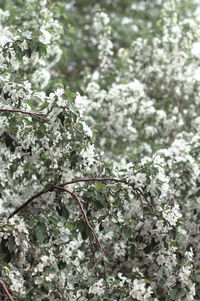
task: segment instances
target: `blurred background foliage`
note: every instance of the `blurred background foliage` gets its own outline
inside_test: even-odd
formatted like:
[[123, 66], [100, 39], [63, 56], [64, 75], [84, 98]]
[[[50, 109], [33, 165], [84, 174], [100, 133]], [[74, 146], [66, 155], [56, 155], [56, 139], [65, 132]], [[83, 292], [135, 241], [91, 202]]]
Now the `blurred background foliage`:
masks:
[[[94, 15], [98, 11], [104, 11], [109, 15], [112, 32], [111, 39], [114, 46], [114, 54], [120, 48], [129, 48], [132, 42], [139, 37], [145, 38], [150, 36], [159, 34], [160, 28], [158, 24], [165, 0], [144, 1], [138, 0], [103, 0], [99, 1], [93, 0], [72, 0], [68, 1], [62, 0], [47, 0], [48, 3], [55, 16], [63, 25], [63, 38], [60, 44], [63, 50], [63, 55], [61, 60], [56, 69], [57, 78], [59, 77], [65, 85], [69, 86], [71, 91], [81, 91], [82, 82], [85, 71], [93, 71], [98, 68], [98, 52], [95, 46], [95, 36], [92, 24]], [[16, 16], [16, 9], [20, 12], [24, 12], [24, 6], [33, 3], [29, 0], [12, 0], [8, 1], [0, 0], [0, 8], [5, 9], [9, 7], [10, 12], [15, 6], [15, 11], [14, 15]], [[192, 16], [198, 4], [197, 0], [182, 0], [180, 4], [179, 12], [181, 12], [183, 17]], [[23, 17], [17, 20], [23, 22], [28, 18], [28, 15]], [[34, 1], [34, 5], [37, 5], [37, 1]], [[38, 0], [38, 4], [41, 2]]]
[[[110, 19], [110, 23], [112, 30], [112, 40], [114, 47], [114, 54], [120, 48], [129, 48], [132, 42], [139, 37], [145, 38], [151, 35], [159, 34], [160, 30], [158, 23], [162, 9], [163, 9], [164, 0], [143, 1], [139, 0], [103, 0], [99, 1], [91, 0], [72, 0], [67, 2], [69, 3], [58, 1], [52, 1], [52, 4], [57, 12], [58, 17], [62, 19], [64, 26], [66, 38], [63, 41], [62, 47], [66, 49], [63, 53], [63, 58], [59, 65], [60, 72], [66, 76], [66, 80], [72, 91], [81, 90], [81, 84], [83, 77], [83, 71], [87, 68], [89, 72], [94, 70], [98, 67], [99, 61], [98, 63], [97, 49], [94, 45], [94, 34], [92, 25], [93, 17], [97, 11], [105, 11], [108, 15]], [[196, 5], [194, 1], [182, 0], [180, 10], [183, 16], [192, 15], [196, 8]]]

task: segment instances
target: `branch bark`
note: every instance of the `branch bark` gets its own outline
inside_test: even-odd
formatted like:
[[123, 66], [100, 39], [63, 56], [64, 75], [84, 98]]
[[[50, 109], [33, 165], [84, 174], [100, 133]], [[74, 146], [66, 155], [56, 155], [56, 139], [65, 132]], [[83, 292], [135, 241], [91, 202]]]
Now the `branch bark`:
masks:
[[92, 226], [90, 224], [86, 213], [80, 200], [76, 194], [70, 191], [69, 190], [59, 186], [55, 185], [54, 184], [54, 189], [62, 190], [62, 191], [66, 192], [72, 196], [77, 202], [79, 206], [85, 220], [87, 226], [93, 235], [99, 247], [101, 255], [98, 259], [94, 266], [92, 271], [94, 271], [95, 268], [99, 261], [102, 259], [104, 268], [105, 282], [108, 289], [109, 289], [109, 287], [106, 278], [107, 280], [107, 272], [106, 265], [104, 257], [104, 249], [101, 243], [98, 238], [97, 234], [96, 233]]
[[[113, 178], [81, 178], [83, 179], [78, 179], [63, 183], [62, 184], [54, 185], [47, 190], [43, 190], [39, 192], [34, 195], [24, 203], [11, 213], [8, 218], [9, 219], [25, 208], [28, 205], [35, 199], [43, 194], [54, 190], [54, 188], [62, 188], [67, 185], [83, 182], [104, 182], [109, 181], [119, 183], [123, 183], [129, 185], [133, 188], [132, 185], [128, 184], [123, 178], [122, 180]], [[142, 195], [149, 206], [153, 209], [153, 207], [147, 199], [143, 192], [141, 192], [141, 190], [137, 188], [135, 188], [136, 194], [138, 192]], [[143, 206], [143, 203], [142, 204]]]
[[0, 112], [16, 113], [19, 113], [29, 115], [33, 117], [37, 118], [41, 120], [46, 120], [46, 115], [44, 113], [36, 112], [28, 112], [18, 109], [0, 109]]
[[0, 278], [0, 284], [2, 287], [4, 292], [8, 299], [8, 300], [13, 301], [14, 301], [14, 300], [9, 292], [9, 291], [4, 281]]
[[40, 191], [39, 193], [37, 193], [30, 198], [24, 203], [11, 213], [8, 218], [9, 219], [15, 215], [22, 210], [28, 205], [35, 199], [40, 196], [49, 191], [51, 191], [51, 189], [47, 190]]

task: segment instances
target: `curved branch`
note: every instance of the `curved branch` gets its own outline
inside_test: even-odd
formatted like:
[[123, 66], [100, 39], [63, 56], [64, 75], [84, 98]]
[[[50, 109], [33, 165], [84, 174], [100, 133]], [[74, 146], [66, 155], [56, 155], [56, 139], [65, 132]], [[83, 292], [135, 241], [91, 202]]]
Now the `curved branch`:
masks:
[[[49, 188], [51, 189], [45, 190], [43, 190], [38, 193], [37, 193], [30, 198], [24, 203], [11, 213], [8, 218], [9, 219], [25, 208], [28, 205], [35, 199], [45, 193], [53, 190], [55, 186], [55, 185], [51, 185], [53, 186]], [[112, 178], [89, 178], [85, 179], [79, 179], [68, 182], [61, 184], [56, 185], [58, 189], [58, 187], [62, 188], [63, 186], [75, 183], [82, 182], [99, 181], [103, 181], [110, 180], [110, 181], [126, 183], [125, 181]]]
[[96, 266], [100, 260], [101, 259], [102, 259], [104, 267], [105, 279], [106, 285], [108, 289], [108, 285], [106, 280], [107, 276], [107, 272], [106, 265], [104, 257], [104, 249], [98, 238], [98, 237], [95, 231], [91, 225], [90, 224], [86, 213], [80, 200], [76, 194], [62, 187], [55, 185], [54, 184], [54, 189], [56, 189], [64, 191], [71, 195], [77, 202], [79, 206], [84, 218], [87, 225], [87, 226], [93, 235], [99, 247], [101, 254], [92, 270], [93, 272]]
[[0, 283], [3, 289], [3, 290], [5, 293], [7, 297], [10, 301], [14, 301], [14, 300], [9, 292], [7, 287], [4, 281], [0, 278]]
[[119, 183], [123, 183], [128, 185], [132, 187], [136, 192], [138, 194], [137, 192], [139, 192], [144, 198], [150, 207], [153, 208], [153, 207], [147, 199], [143, 192], [138, 188], [134, 188], [133, 186], [129, 184], [123, 179], [122, 180], [113, 178], [80, 178], [82, 179], [78, 179], [67, 182], [60, 184], [56, 185], [52, 185], [48, 190], [43, 190], [33, 196], [20, 206], [9, 215], [8, 219], [9, 219], [19, 212], [29, 204], [36, 198], [47, 192], [52, 191], [53, 191], [55, 187], [56, 189], [63, 188], [63, 186], [72, 184], [76, 183], [85, 182], [102, 182], [109, 181]]
[[35, 199], [45, 193], [49, 191], [51, 191], [51, 187], [49, 190], [45, 190], [41, 191], [38, 193], [34, 195], [30, 198], [24, 203], [11, 213], [8, 218], [9, 219], [15, 215], [19, 212], [29, 204]]

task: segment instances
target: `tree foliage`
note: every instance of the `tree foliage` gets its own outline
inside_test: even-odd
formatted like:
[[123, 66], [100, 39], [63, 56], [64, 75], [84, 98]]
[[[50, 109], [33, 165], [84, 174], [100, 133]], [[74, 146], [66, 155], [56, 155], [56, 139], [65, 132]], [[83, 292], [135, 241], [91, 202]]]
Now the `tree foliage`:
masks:
[[199, 58], [200, 52], [199, 7], [196, 1], [183, 0], [152, 1], [86, 1], [12, 0], [0, 2], [0, 24], [1, 28], [0, 51], [0, 125], [0, 261], [0, 299], [5, 300], [81, 300], [137, 300], [141, 301], [196, 300], [200, 298], [199, 275], [199, 254], [200, 192], [199, 188], [200, 162], [199, 152], [200, 148], [200, 96]]

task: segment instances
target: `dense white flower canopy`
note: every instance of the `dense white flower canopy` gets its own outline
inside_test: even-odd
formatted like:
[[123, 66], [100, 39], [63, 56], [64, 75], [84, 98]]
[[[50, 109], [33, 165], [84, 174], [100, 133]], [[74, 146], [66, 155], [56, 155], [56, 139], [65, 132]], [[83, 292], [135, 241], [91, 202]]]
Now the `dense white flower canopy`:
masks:
[[199, 5], [197, 1], [182, 0], [152, 1], [104, 1], [102, 8], [99, 3], [74, 1], [30, 0], [0, 1], [0, 208], [0, 300], [48, 300], [52, 301], [95, 300], [181, 301], [200, 300], [199, 273], [200, 248], [199, 241], [200, 215], [200, 89], [199, 64], [200, 44]]

